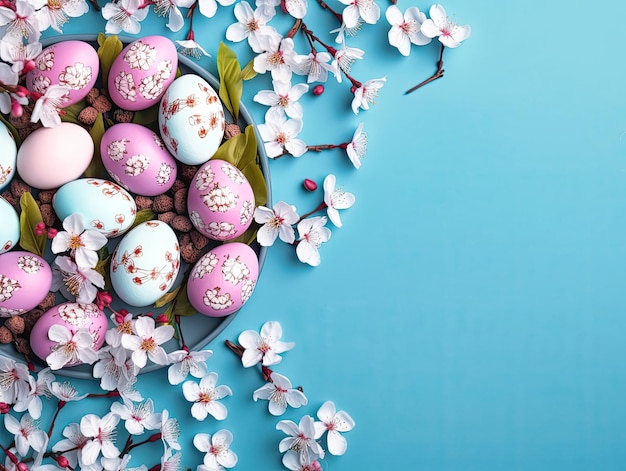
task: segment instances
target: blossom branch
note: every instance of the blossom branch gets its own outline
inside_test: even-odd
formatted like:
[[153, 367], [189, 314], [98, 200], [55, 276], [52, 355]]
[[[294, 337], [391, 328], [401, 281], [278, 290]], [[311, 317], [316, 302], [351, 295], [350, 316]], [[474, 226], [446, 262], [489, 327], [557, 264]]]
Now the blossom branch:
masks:
[[341, 24], [343, 23], [343, 19], [342, 15], [337, 12], [324, 2], [324, 0], [317, 0], [319, 5], [324, 9], [328, 10], [329, 12], [335, 16], [335, 17], [339, 22]]
[[418, 89], [431, 82], [440, 78], [444, 76], [443, 61], [443, 55], [445, 47], [442, 43], [440, 51], [439, 58], [437, 65], [437, 69], [435, 73], [430, 77], [405, 92], [405, 95], [409, 94]]

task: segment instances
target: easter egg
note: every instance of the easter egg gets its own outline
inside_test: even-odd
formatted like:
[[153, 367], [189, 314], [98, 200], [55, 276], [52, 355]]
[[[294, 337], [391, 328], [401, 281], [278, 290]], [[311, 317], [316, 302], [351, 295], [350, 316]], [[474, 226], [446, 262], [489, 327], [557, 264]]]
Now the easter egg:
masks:
[[140, 307], [152, 304], [170, 289], [177, 277], [180, 266], [180, 250], [177, 238], [170, 226], [160, 221], [149, 221], [138, 225], [128, 232], [121, 240], [115, 249], [111, 257], [110, 270], [111, 283], [116, 294], [127, 304]]
[[[33, 327], [30, 336], [30, 346], [35, 355], [45, 361], [47, 356], [54, 350], [58, 343], [49, 338], [48, 332], [53, 325], [61, 325], [67, 328], [73, 336], [80, 329], [87, 329], [92, 336], [93, 340], [92, 349], [97, 350], [103, 345], [108, 324], [108, 320], [105, 314], [94, 304], [83, 304], [72, 302], [66, 302], [57, 305], [45, 312], [37, 321]], [[71, 361], [65, 366], [71, 366], [81, 363], [78, 361]]]
[[259, 271], [259, 266], [256, 254], [248, 245], [237, 242], [223, 244], [209, 251], [195, 264], [190, 274], [187, 285], [187, 293], [190, 303], [198, 312], [211, 317], [222, 317], [230, 314], [241, 308], [251, 296], [257, 282]]
[[115, 104], [121, 108], [132, 111], [142, 110], [158, 103], [168, 86], [174, 81], [178, 62], [176, 47], [171, 40], [163, 36], [156, 35], [143, 37], [127, 45], [115, 59], [111, 67], [108, 78], [108, 90], [111, 98]]
[[22, 142], [17, 155], [17, 171], [21, 178], [29, 185], [38, 189], [45, 190], [57, 188], [80, 177], [90, 164], [94, 151], [94, 143], [88, 132], [81, 126], [67, 122], [63, 122], [59, 125], [51, 128], [43, 127], [34, 131]]
[[66, 183], [55, 194], [51, 203], [59, 219], [63, 220], [72, 214], [80, 214], [87, 229], [96, 230], [109, 238], [117, 237], [125, 233], [134, 222], [137, 210], [135, 202], [128, 192], [115, 183], [105, 180], [94, 178], [85, 178]]
[[16, 171], [16, 167], [17, 147], [13, 136], [5, 124], [0, 121], [0, 149], [3, 149], [0, 153], [0, 190], [6, 187], [10, 182]]
[[99, 71], [99, 59], [96, 50], [87, 42], [76, 40], [68, 40], [59, 42], [45, 48], [35, 59], [35, 68], [27, 74], [26, 85], [29, 90], [39, 93], [44, 94], [50, 85], [64, 85], [69, 87], [69, 99], [61, 106], [66, 106], [76, 103], [86, 97], [88, 93], [95, 85]]
[[158, 118], [160, 132], [164, 142], [168, 149], [177, 160], [189, 165], [198, 165], [207, 161], [215, 154], [223, 139], [225, 127], [225, 118], [222, 104], [215, 90], [200, 76], [193, 74], [186, 74], [176, 79], [169, 87], [161, 100]]
[[254, 194], [250, 184], [241, 171], [231, 164], [223, 160], [213, 159], [204, 164], [196, 173], [191, 183], [188, 193], [188, 209], [191, 221], [199, 232], [214, 240], [226, 241], [237, 237], [245, 232], [252, 222], [255, 205]]
[[10, 251], [0, 255], [0, 317], [9, 317], [21, 314], [35, 308], [46, 296], [50, 289], [52, 281], [52, 271], [46, 260], [33, 253], [22, 251]]
[[20, 235], [20, 225], [19, 216], [11, 204], [7, 202], [4, 198], [0, 197], [0, 221], [3, 221], [0, 225], [0, 254], [7, 252], [18, 243]]
[[102, 163], [113, 179], [125, 188], [134, 193], [145, 196], [154, 196], [164, 193], [171, 188], [176, 179], [177, 173], [176, 161], [166, 149], [160, 137], [150, 129], [141, 125], [133, 123], [119, 123], [109, 128], [104, 134], [100, 143]]

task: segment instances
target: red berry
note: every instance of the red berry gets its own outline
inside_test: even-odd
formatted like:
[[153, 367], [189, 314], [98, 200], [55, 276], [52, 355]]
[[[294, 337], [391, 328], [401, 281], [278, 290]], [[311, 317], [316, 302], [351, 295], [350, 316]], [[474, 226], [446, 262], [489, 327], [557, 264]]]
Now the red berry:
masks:
[[303, 183], [304, 188], [308, 191], [312, 192], [316, 190], [318, 186], [315, 181], [314, 181], [310, 179], [305, 179]]
[[321, 95], [324, 91], [325, 89], [323, 85], [319, 84], [313, 88], [312, 93], [316, 96], [317, 96]]
[[351, 86], [350, 90], [353, 95], [357, 89], [357, 87], [353, 85], [354, 86]]
[[69, 462], [67, 458], [63, 456], [61, 456], [57, 458], [57, 462], [60, 468], [66, 468], [69, 466]]

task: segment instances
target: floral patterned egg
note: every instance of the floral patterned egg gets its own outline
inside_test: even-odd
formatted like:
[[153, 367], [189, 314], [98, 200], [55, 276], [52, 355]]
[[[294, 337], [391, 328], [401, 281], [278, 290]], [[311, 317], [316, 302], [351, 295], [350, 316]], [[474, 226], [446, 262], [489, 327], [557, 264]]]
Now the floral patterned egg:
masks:
[[121, 108], [133, 111], [145, 109], [159, 102], [168, 86], [174, 81], [178, 64], [178, 57], [175, 45], [171, 40], [163, 36], [156, 35], [143, 37], [127, 45], [115, 59], [110, 70], [108, 78], [108, 91], [113, 102]]
[[177, 78], [167, 90], [161, 101], [158, 118], [161, 136], [168, 149], [177, 160], [189, 165], [198, 165], [204, 163], [214, 155], [222, 141], [225, 128], [225, 118], [222, 104], [217, 94], [209, 84], [202, 78], [193, 74], [188, 74]]
[[111, 258], [110, 269], [111, 281], [114, 291], [123, 301], [132, 306], [142, 307], [152, 304], [170, 289], [176, 279], [180, 266], [180, 250], [177, 238], [173, 230], [167, 224], [157, 220], [153, 220], [138, 225], [127, 233], [118, 244]]
[[25, 251], [12, 251], [0, 254], [0, 317], [9, 317], [21, 314], [34, 308], [43, 300], [50, 290], [52, 279], [52, 272], [50, 267], [44, 259], [32, 253]]
[[136, 204], [128, 192], [115, 183], [105, 180], [93, 178], [85, 178], [72, 181], [62, 186], [55, 194], [52, 201], [53, 208], [61, 221], [73, 214], [80, 214], [88, 229], [96, 230], [109, 238], [117, 237], [125, 233], [134, 222], [136, 214]]
[[[104, 344], [106, 331], [108, 327], [108, 320], [104, 312], [99, 309], [95, 304], [83, 304], [72, 302], [65, 302], [51, 308], [42, 315], [34, 325], [30, 335], [30, 346], [35, 355], [45, 361], [48, 356], [59, 343], [51, 340], [48, 335], [49, 329], [54, 325], [61, 325], [67, 328], [72, 335], [80, 329], [87, 329], [93, 337], [92, 349], [97, 350]], [[68, 362], [67, 366], [77, 365], [79, 361]]]
[[222, 160], [214, 159], [207, 162], [198, 170], [191, 183], [188, 194], [188, 208], [190, 219], [198, 231], [211, 239], [223, 241], [234, 239], [244, 233], [251, 224], [255, 206], [255, 201], [252, 188], [248, 181], [241, 171], [231, 164]]
[[19, 217], [15, 209], [8, 201], [1, 197], [0, 198], [0, 221], [3, 221], [0, 225], [0, 254], [7, 252], [18, 243], [20, 235], [20, 224]]
[[5, 124], [0, 121], [0, 149], [3, 149], [0, 153], [0, 190], [6, 187], [10, 182], [16, 171], [17, 146], [13, 137], [13, 136]]
[[256, 253], [248, 245], [237, 242], [223, 244], [213, 249], [204, 255], [194, 266], [190, 274], [187, 285], [187, 292], [190, 303], [198, 312], [211, 317], [221, 317], [226, 316], [240, 309], [250, 297], [255, 287], [258, 277], [259, 268]]
[[68, 106], [82, 100], [94, 86], [99, 73], [99, 59], [96, 51], [89, 43], [77, 40], [61, 41], [44, 49], [35, 60], [35, 68], [27, 74], [26, 85], [28, 89], [43, 94], [50, 85], [65, 85], [69, 87], [69, 99], [62, 106]]
[[176, 180], [177, 172], [176, 161], [168, 152], [159, 136], [147, 127], [133, 123], [119, 123], [109, 128], [102, 137], [101, 144], [101, 158], [106, 169], [113, 179], [123, 187], [134, 193], [145, 196], [155, 196], [163, 193], [170, 189]]

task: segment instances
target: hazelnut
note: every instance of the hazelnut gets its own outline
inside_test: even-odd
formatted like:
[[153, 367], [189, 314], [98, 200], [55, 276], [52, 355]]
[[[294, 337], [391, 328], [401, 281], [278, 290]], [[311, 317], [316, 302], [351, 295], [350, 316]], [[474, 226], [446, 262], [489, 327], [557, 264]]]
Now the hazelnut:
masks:
[[92, 88], [88, 93], [86, 97], [86, 101], [91, 105], [93, 105], [95, 99], [100, 95], [100, 91], [96, 88]]

